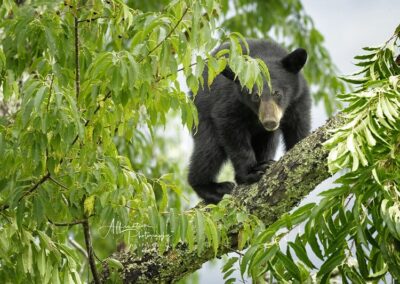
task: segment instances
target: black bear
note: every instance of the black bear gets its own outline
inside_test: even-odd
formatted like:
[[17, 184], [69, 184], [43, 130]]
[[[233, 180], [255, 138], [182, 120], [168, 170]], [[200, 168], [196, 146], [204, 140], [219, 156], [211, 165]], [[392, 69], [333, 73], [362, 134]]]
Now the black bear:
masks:
[[[194, 148], [190, 163], [188, 179], [191, 186], [206, 203], [218, 203], [226, 193], [230, 193], [234, 186], [232, 182], [216, 182], [216, 178], [223, 163], [230, 158], [235, 171], [235, 179], [238, 184], [246, 184], [253, 183], [259, 180], [270, 162], [274, 157], [281, 132], [287, 151], [309, 134], [311, 100], [306, 82], [300, 71], [306, 62], [307, 54], [304, 49], [299, 48], [289, 53], [275, 42], [263, 40], [249, 40], [250, 57], [262, 59], [267, 65], [271, 76], [272, 92], [268, 87], [266, 81], [261, 95], [242, 87], [229, 67], [216, 77], [210, 88], [206, 86], [199, 91], [194, 100], [199, 115], [199, 125], [193, 136], [194, 140]], [[228, 44], [224, 44], [214, 52], [225, 48], [229, 48]], [[207, 83], [207, 69], [203, 75]]]

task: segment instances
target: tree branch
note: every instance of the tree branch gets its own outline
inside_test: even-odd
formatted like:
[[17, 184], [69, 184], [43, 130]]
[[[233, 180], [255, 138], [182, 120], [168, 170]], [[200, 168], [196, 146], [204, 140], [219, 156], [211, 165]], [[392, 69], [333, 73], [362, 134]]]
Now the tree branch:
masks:
[[51, 219], [47, 218], [49, 222], [50, 223], [55, 226], [59, 226], [63, 227], [67, 226], [67, 227], [79, 224], [83, 224], [89, 221], [87, 219], [81, 220], [77, 220], [70, 222], [53, 222]]
[[[330, 176], [326, 163], [329, 151], [323, 147], [322, 143], [329, 139], [332, 130], [338, 127], [343, 123], [343, 119], [337, 115], [298, 144], [267, 170], [260, 182], [250, 185], [236, 187], [232, 193], [235, 205], [231, 206], [239, 206], [258, 217], [268, 226], [299, 204], [301, 200], [319, 184]], [[159, 255], [156, 248], [145, 249], [140, 257], [133, 252], [116, 252], [113, 257], [119, 260], [125, 267], [118, 271], [125, 283], [172, 283], [197, 270], [206, 262], [214, 258], [213, 248], [205, 249], [199, 256], [196, 251], [190, 251], [184, 243]], [[237, 249], [237, 234], [240, 224], [236, 224], [229, 229], [230, 237], [229, 244], [220, 244], [218, 256], [222, 255]], [[101, 277], [106, 280], [110, 275], [106, 266]]]
[[89, 223], [87, 219], [81, 224], [83, 225], [85, 241], [87, 252], [89, 263], [91, 270], [93, 278], [94, 283], [97, 284], [103, 283], [100, 280], [97, 270], [94, 255], [90, 230]]

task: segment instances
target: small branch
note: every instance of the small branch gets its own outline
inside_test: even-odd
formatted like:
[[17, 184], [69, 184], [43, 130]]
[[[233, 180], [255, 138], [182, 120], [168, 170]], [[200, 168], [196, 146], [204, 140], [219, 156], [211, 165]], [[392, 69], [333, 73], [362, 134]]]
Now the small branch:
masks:
[[[162, 80], [166, 79], [175, 74], [179, 72], [184, 70], [185, 68], [183, 67], [179, 69], [177, 69], [175, 73], [171, 73], [166, 75], [162, 77], [157, 78], [154, 82], [157, 83], [161, 81]], [[197, 62], [196, 62], [189, 64], [189, 67], [191, 67], [197, 64]], [[207, 62], [207, 58], [204, 62], [206, 63]]]
[[[28, 195], [32, 194], [40, 185], [47, 181], [50, 177], [50, 173], [48, 172], [37, 182], [28, 190], [24, 192], [22, 196], [18, 199], [18, 203], [19, 202], [25, 197]], [[10, 207], [8, 204], [4, 204], [4, 205], [0, 207], [0, 212], [5, 210], [9, 208]]]
[[5, 204], [0, 207], [0, 212], [1, 212], [9, 208], [9, 205], [7, 204]]
[[62, 188], [66, 190], [69, 190], [67, 187], [56, 180], [52, 177], [50, 175], [49, 179], [54, 183]]
[[111, 19], [110, 17], [100, 16], [92, 18], [78, 20], [78, 23], [92, 22], [97, 20], [100, 19]]
[[79, 224], [83, 224], [83, 223], [87, 222], [87, 219], [81, 220], [77, 220], [70, 222], [53, 222], [51, 219], [47, 218], [48, 222], [55, 226], [66, 227], [75, 225]]
[[80, 93], [80, 77], [79, 58], [79, 33], [78, 24], [79, 22], [77, 16], [75, 16], [74, 19], [74, 27], [75, 47], [75, 72], [76, 78], [75, 76], [76, 93], [76, 97], [78, 100]]
[[101, 283], [99, 277], [96, 266], [93, 250], [92, 242], [90, 233], [90, 229], [88, 220], [87, 219], [81, 224], [83, 225], [85, 241], [87, 252], [89, 263], [93, 277], [93, 280], [95, 284], [99, 284]]
[[244, 255], [243, 253], [234, 248], [226, 246], [225, 244], [224, 246], [228, 251], [233, 252], [237, 254], [241, 257], [245, 256]]
[[181, 22], [188, 11], [188, 8], [186, 8], [181, 17], [175, 25], [170, 31], [165, 38], [161, 41], [152, 49], [151, 49], [147, 55], [138, 61], [138, 63], [141, 63], [145, 58], [149, 56], [159, 47], [169, 38], [176, 29]]
[[[107, 100], [107, 99], [111, 97], [111, 91], [109, 91], [104, 98], [103, 98], [101, 102], [103, 102]], [[101, 103], [99, 103], [96, 108], [93, 114], [94, 115], [99, 111], [101, 107]], [[75, 144], [79, 137], [79, 135], [76, 135], [76, 136], [71, 144], [72, 147]], [[90, 122], [90, 120], [88, 120], [86, 121], [84, 126], [86, 127]], [[60, 162], [61, 164], [63, 160], [61, 160]]]
[[[101, 102], [105, 102], [107, 99], [111, 97], [111, 92], [110, 90], [102, 100]], [[101, 104], [99, 103], [93, 114], [94, 115], [98, 112], [101, 106]], [[89, 122], [88, 120], [85, 124], [86, 127]]]
[[50, 177], [50, 172], [47, 172], [42, 178], [27, 191], [25, 191], [23, 195], [19, 198], [18, 202], [19, 202], [26, 196], [31, 194], [42, 184], [47, 181]]

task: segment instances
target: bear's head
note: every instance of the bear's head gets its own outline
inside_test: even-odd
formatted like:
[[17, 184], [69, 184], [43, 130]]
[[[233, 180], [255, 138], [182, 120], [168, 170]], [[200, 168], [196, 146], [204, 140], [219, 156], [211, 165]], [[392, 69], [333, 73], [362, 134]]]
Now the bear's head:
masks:
[[[256, 86], [251, 90], [245, 88], [241, 88], [241, 94], [238, 99], [250, 108], [258, 117], [264, 128], [268, 131], [273, 131], [279, 128], [280, 122], [288, 106], [296, 99], [299, 94], [300, 84], [300, 71], [303, 67], [307, 59], [307, 53], [303, 48], [298, 48], [284, 57], [279, 59], [266, 59], [265, 61], [270, 72], [272, 89], [271, 91], [265, 81], [262, 95], [258, 94]], [[239, 85], [239, 81], [231, 69], [228, 67], [221, 73], [227, 78]]]

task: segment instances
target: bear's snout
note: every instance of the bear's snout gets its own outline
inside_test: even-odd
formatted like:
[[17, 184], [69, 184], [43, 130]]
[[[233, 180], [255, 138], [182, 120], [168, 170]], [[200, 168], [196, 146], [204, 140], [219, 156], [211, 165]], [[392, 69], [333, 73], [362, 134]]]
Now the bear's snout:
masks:
[[278, 129], [280, 121], [282, 117], [282, 110], [273, 100], [269, 100], [267, 101], [263, 101], [260, 103], [259, 112], [259, 119], [263, 126], [267, 131], [273, 131], [277, 129]]
[[279, 123], [275, 121], [271, 120], [266, 121], [262, 122], [263, 125], [265, 129], [269, 131], [273, 131], [277, 129], [279, 127]]

